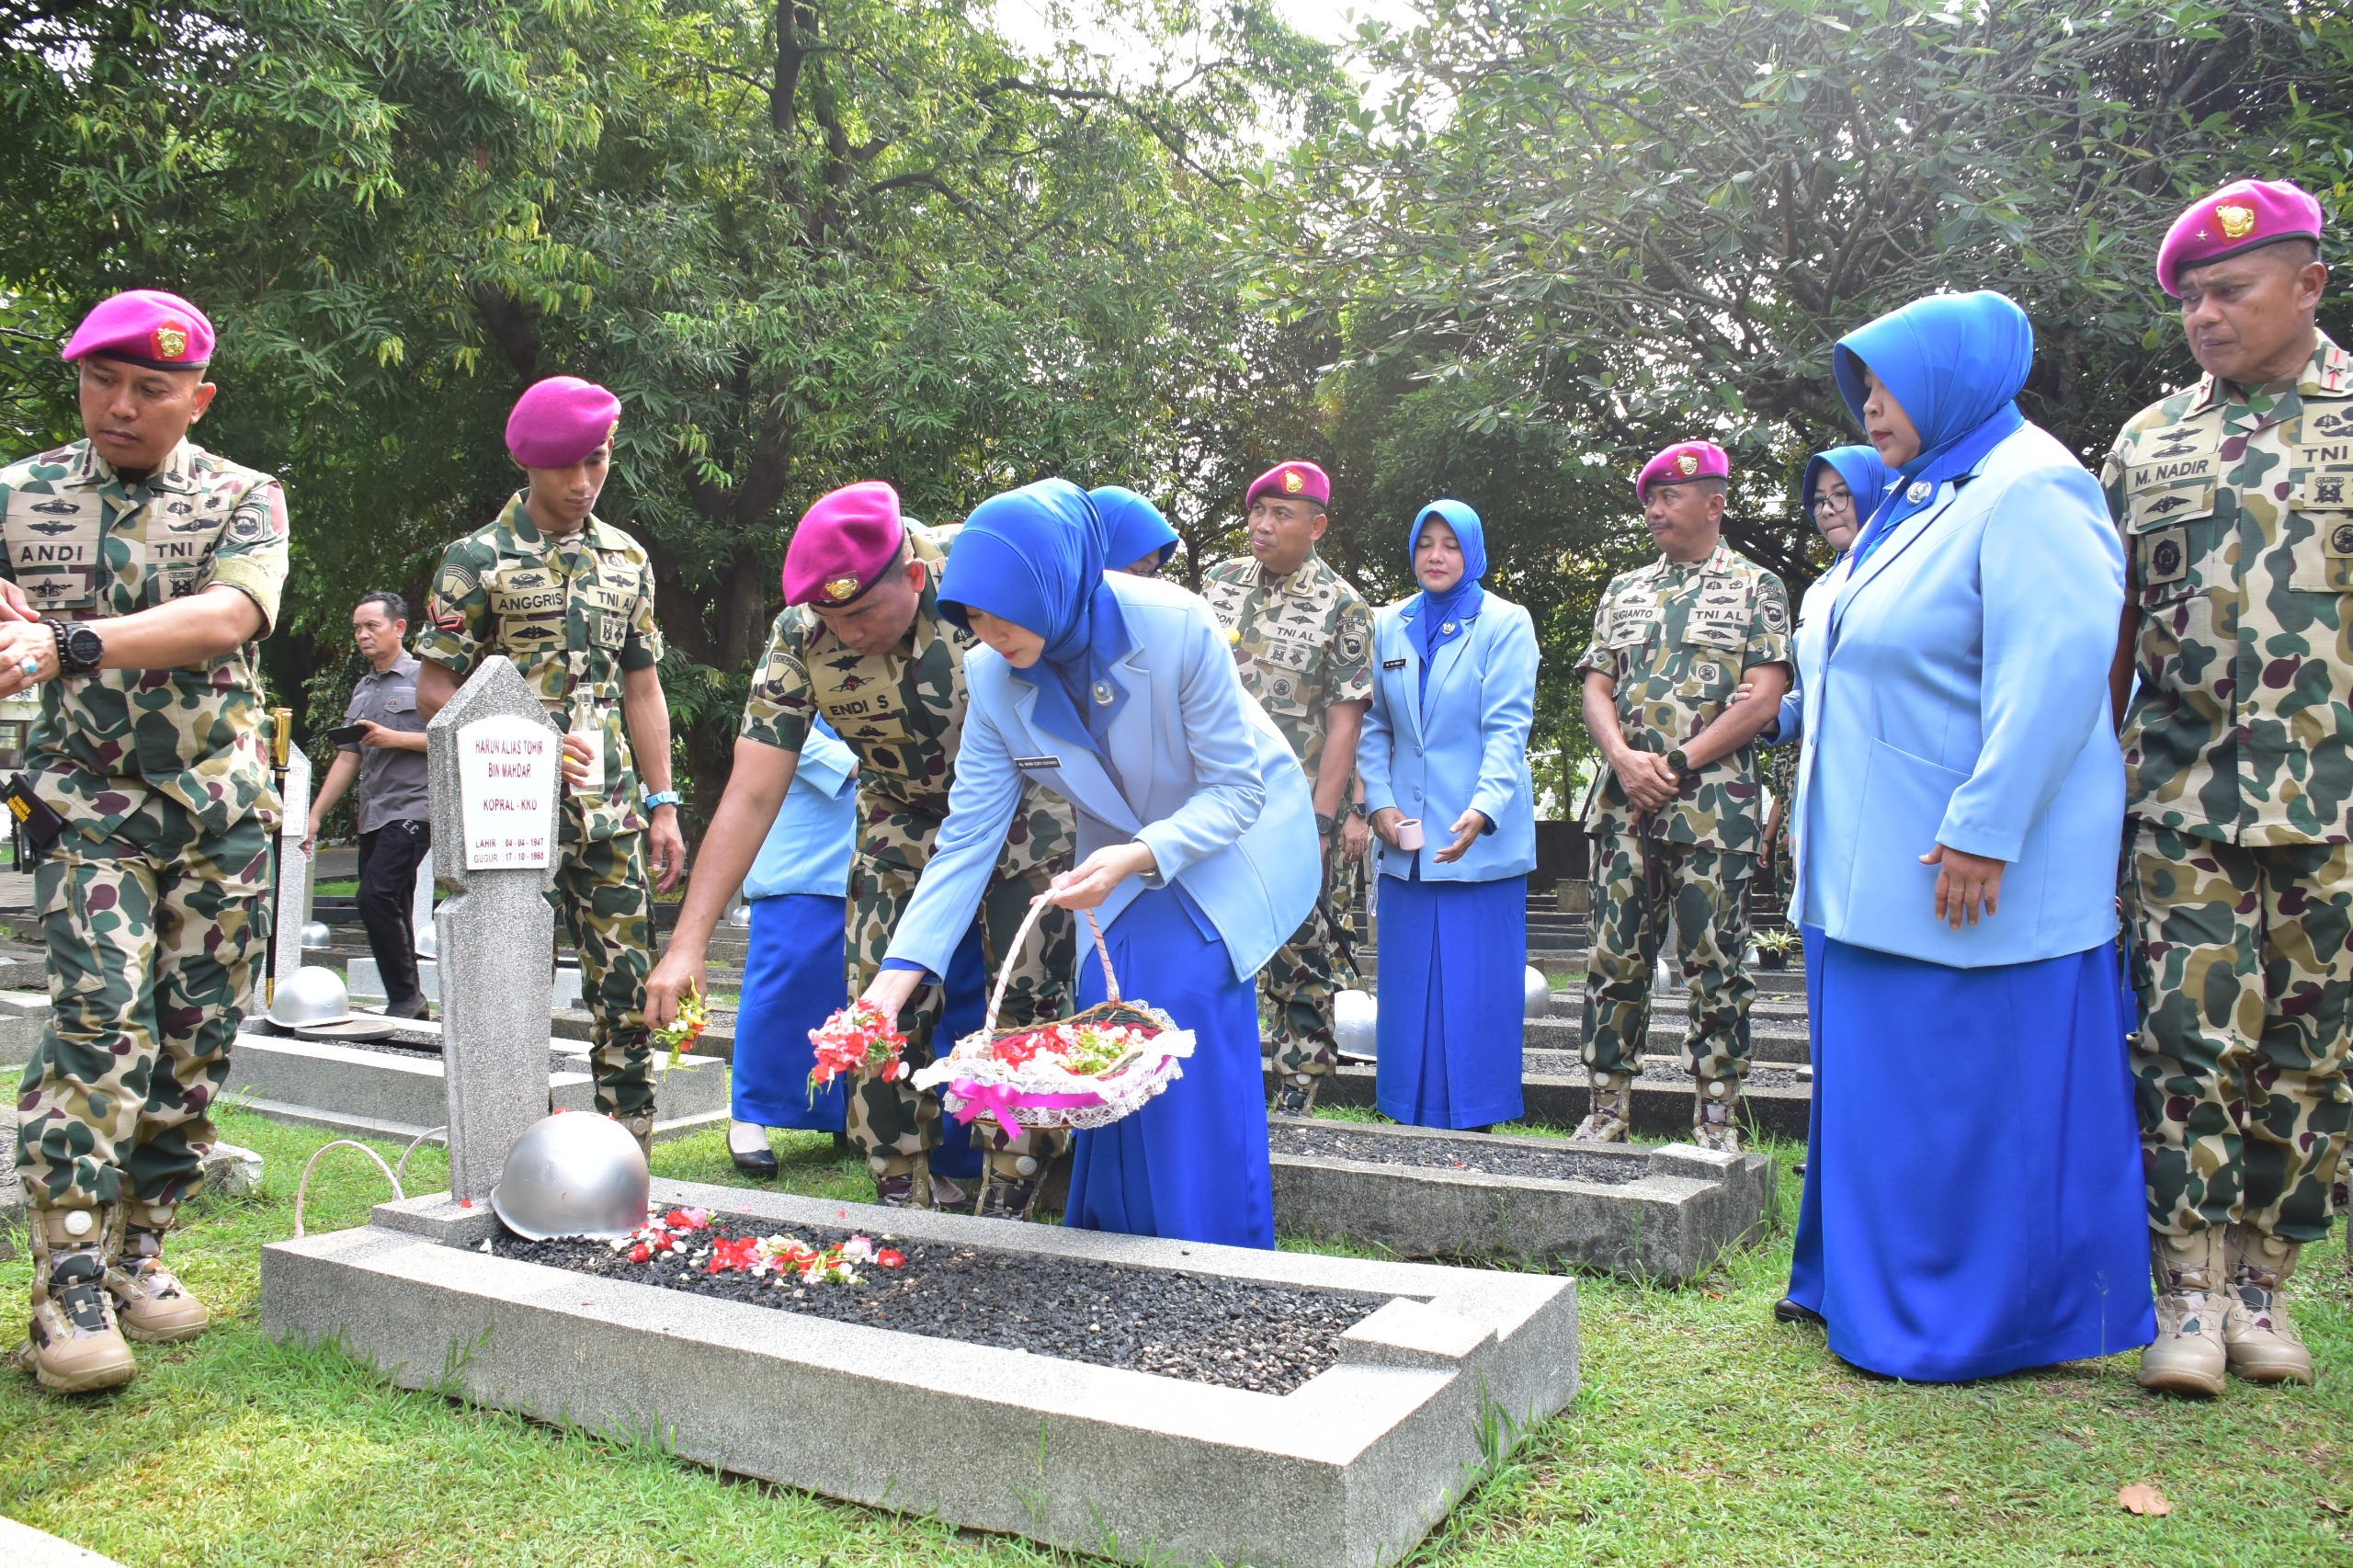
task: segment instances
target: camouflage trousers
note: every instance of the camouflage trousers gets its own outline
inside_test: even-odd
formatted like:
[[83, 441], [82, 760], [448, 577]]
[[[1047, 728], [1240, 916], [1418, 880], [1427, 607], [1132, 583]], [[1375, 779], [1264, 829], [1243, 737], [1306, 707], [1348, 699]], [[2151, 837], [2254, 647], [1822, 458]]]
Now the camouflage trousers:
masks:
[[[1065, 805], [1057, 818], [1027, 799], [1021, 811], [1032, 832], [1058, 833], [1063, 848], [1041, 864], [1010, 865], [1011, 853], [1002, 856], [983, 892], [976, 917], [982, 927], [984, 971], [992, 989], [1009, 961], [1012, 966], [999, 1026], [1052, 1021], [1069, 1013], [1074, 919], [1067, 911], [1049, 910], [1032, 926], [1017, 954], [1008, 949], [1033, 901], [1072, 861], [1075, 837]], [[865, 826], [850, 873], [847, 928], [849, 995], [860, 995], [878, 973], [900, 918], [911, 902], [938, 824], [932, 819], [897, 812]], [[865, 1157], [909, 1157], [939, 1144], [942, 1110], [937, 1093], [915, 1090], [910, 1084], [861, 1074], [847, 1100], [845, 1132]], [[934, 1039], [947, 1001], [944, 983], [919, 987], [899, 1017], [907, 1044], [903, 1055], [911, 1070], [927, 1065], [954, 1043]], [[1031, 1131], [1009, 1140], [993, 1118], [982, 1117], [971, 1124], [977, 1141], [989, 1152], [1051, 1160], [1066, 1145], [1067, 1133]]]
[[653, 920], [644, 833], [636, 830], [593, 841], [569, 837], [561, 846], [549, 895], [563, 933], [569, 937], [578, 956], [584, 1001], [592, 1015], [592, 1063], [597, 1110], [621, 1119], [651, 1114], [656, 1108], [651, 1047], [644, 1014], [652, 959]]
[[1643, 844], [1636, 835], [1610, 833], [1597, 837], [1592, 849], [1592, 941], [1584, 1002], [1581, 1056], [1588, 1069], [1640, 1074], [1648, 1029], [1654, 968], [1643, 960], [1644, 947], [1662, 940], [1668, 910], [1672, 908], [1679, 968], [1690, 989], [1689, 1030], [1685, 1050], [1691, 1073], [1701, 1081], [1745, 1078], [1752, 1047], [1748, 1012], [1756, 987], [1744, 964], [1748, 937], [1746, 894], [1756, 861], [1753, 854], [1660, 842], [1653, 844], [1654, 875], [1665, 892], [1654, 900], [1644, 879]]
[[2125, 876], [2132, 978], [2142, 1025], [2132, 1051], [2153, 1229], [2175, 1235], [2239, 1221], [2288, 1240], [2309, 1243], [2326, 1236], [2353, 1099], [2346, 1081], [2353, 960], [2353, 846], [2239, 847], [2133, 822]]
[[1351, 878], [1347, 858], [1335, 845], [1326, 858], [1324, 893], [1294, 935], [1276, 951], [1259, 973], [1260, 994], [1273, 1025], [1273, 1054], [1279, 1071], [1284, 1074], [1332, 1073], [1336, 1065], [1334, 1023], [1335, 998], [1339, 991], [1358, 985], [1352, 944], [1340, 924], [1340, 911], [1350, 909], [1362, 876], [1362, 859], [1354, 862], [1355, 875]]
[[35, 898], [48, 949], [52, 1015], [22, 1079], [19, 1170], [33, 1206], [71, 1210], [134, 1202], [167, 1207], [192, 1197], [201, 1185], [199, 1160], [215, 1138], [209, 1109], [230, 1070], [230, 1048], [248, 1006], [268, 942], [269, 827], [254, 816], [218, 835], [206, 833], [179, 804], [154, 795], [105, 841], [67, 833], [35, 871]]

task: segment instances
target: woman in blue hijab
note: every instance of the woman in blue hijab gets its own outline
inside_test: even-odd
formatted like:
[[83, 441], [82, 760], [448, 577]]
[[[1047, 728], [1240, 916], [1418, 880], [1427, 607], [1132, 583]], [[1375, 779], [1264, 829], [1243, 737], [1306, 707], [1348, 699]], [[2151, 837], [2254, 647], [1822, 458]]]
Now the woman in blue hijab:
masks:
[[1407, 536], [1412, 565], [1422, 592], [1381, 609], [1375, 619], [1376, 685], [1357, 755], [1378, 848], [1381, 992], [1377, 1020], [1377, 1105], [1397, 1122], [1453, 1129], [1483, 1128], [1521, 1116], [1527, 875], [1535, 868], [1532, 788], [1527, 756], [1539, 655], [1529, 612], [1481, 586], [1488, 561], [1479, 515], [1460, 501], [1439, 500], [1422, 509]]
[[[1066, 1225], [1237, 1245], [1273, 1246], [1272, 1189], [1254, 978], [1312, 909], [1320, 881], [1317, 835], [1305, 778], [1286, 740], [1242, 687], [1225, 637], [1205, 601], [1174, 584], [1104, 570], [1108, 530], [1087, 493], [1051, 479], [988, 499], [966, 518], [939, 586], [940, 611], [985, 644], [966, 654], [967, 707], [947, 818], [868, 998], [895, 1012], [926, 974], [942, 974], [973, 913], [1031, 779], [1068, 800], [1075, 811], [1080, 862], [1047, 895], [1063, 907], [1096, 910], [1123, 994], [1164, 1009], [1197, 1039], [1180, 1077], [1142, 1108], [1106, 1128], [1076, 1135]], [[1079, 1006], [1105, 1000], [1105, 979], [1089, 943], [1080, 943]]]
[[2014, 302], [1984, 291], [1924, 299], [1848, 335], [1835, 350], [1840, 389], [1893, 475], [1891, 493], [1824, 585], [1828, 605], [1816, 637], [1798, 642], [1804, 715], [1794, 820], [1795, 909], [1824, 935], [1807, 977], [1817, 1034], [1811, 1150], [1785, 1317], [1825, 1318], [1831, 1350], [1861, 1368], [1910, 1381], [1956, 1381], [2127, 1350], [2154, 1337], [2141, 1168], [2116, 954], [2115, 881], [2124, 784], [2106, 684], [2123, 591], [2121, 551], [2097, 483], [2057, 440], [2025, 420], [2013, 402], [2032, 363], [2032, 330]]
[[1104, 557], [1108, 569], [1143, 576], [1157, 576], [1177, 547], [1178, 536], [1159, 509], [1146, 497], [1128, 488], [1114, 485], [1098, 487], [1088, 493], [1107, 534]]

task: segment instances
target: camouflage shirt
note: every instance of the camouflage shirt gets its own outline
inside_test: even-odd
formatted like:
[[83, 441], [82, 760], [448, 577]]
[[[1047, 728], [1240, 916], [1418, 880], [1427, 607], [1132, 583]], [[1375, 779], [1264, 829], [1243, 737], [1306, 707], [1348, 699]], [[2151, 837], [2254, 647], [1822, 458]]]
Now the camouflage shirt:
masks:
[[1296, 572], [1272, 580], [1256, 559], [1245, 555], [1213, 565], [1204, 575], [1201, 591], [1234, 645], [1243, 686], [1256, 698], [1294, 748], [1312, 781], [1316, 778], [1324, 744], [1326, 710], [1335, 703], [1371, 700], [1372, 616], [1360, 594], [1313, 553]]
[[[0, 469], [0, 526], [6, 543], [5, 573], [42, 613], [61, 619], [94, 621], [131, 613], [225, 584], [244, 593], [261, 609], [263, 637], [274, 626], [289, 562], [288, 518], [278, 481], [183, 441], [145, 482], [128, 483], [83, 440]], [[104, 837], [154, 793], [185, 806], [208, 833], [221, 833], [254, 813], [274, 827], [278, 810], [261, 733], [264, 694], [255, 643], [188, 665], [157, 670], [105, 670], [46, 682], [30, 744], [30, 767], [39, 795], [85, 833]]]
[[2353, 358], [2325, 336], [2295, 386], [2248, 390], [2208, 377], [2139, 414], [2120, 432], [2102, 472], [2111, 512], [2126, 537], [2128, 592], [2142, 617], [2136, 653], [2140, 685], [2122, 733], [2131, 815], [2190, 835], [2254, 846], [2348, 842], [2348, 802], [2353, 794]]
[[621, 704], [621, 673], [654, 666], [664, 651], [654, 611], [654, 581], [647, 557], [638, 542], [592, 516], [580, 529], [558, 539], [544, 534], [532, 523], [519, 492], [494, 523], [447, 546], [415, 651], [417, 657], [443, 666], [462, 680], [490, 653], [508, 656], [558, 723], [569, 731], [601, 730], [605, 767], [598, 789], [566, 792], [561, 835], [564, 842], [606, 839], [645, 827]]
[[[1730, 706], [1745, 668], [1791, 662], [1790, 619], [1785, 587], [1779, 578], [1720, 543], [1707, 561], [1691, 565], [1666, 558], [1611, 580], [1597, 607], [1592, 642], [1576, 668], [1609, 675], [1624, 740], [1633, 749], [1664, 755], [1685, 745]], [[1663, 836], [1672, 842], [1751, 854], [1761, 848], [1760, 776], [1754, 741], [1698, 770], [1665, 813]], [[1631, 832], [1637, 816], [1614, 776], [1604, 767], [1586, 805], [1586, 824], [1591, 832]]]
[[[963, 659], [978, 640], [940, 618], [936, 596], [952, 531], [915, 528], [908, 530], [928, 574], [909, 632], [897, 647], [880, 654], [859, 654], [838, 641], [812, 608], [790, 606], [778, 616], [746, 701], [739, 733], [744, 738], [798, 754], [819, 712], [858, 759], [860, 850], [919, 867], [928, 852], [930, 830], [946, 818], [967, 703]], [[1061, 813], [1062, 835], [1016, 831], [997, 863], [1000, 873], [1027, 869], [1070, 842], [1069, 807], [1032, 787], [1026, 790], [1020, 821], [1040, 810]], [[922, 839], [903, 857], [889, 847], [910, 836]], [[887, 819], [901, 816], [920, 819], [883, 832]]]

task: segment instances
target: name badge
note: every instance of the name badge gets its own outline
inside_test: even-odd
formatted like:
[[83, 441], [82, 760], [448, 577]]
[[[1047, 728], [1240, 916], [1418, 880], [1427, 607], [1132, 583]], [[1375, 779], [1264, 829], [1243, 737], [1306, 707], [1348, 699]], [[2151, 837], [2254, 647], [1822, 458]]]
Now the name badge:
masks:
[[1037, 756], [1012, 758], [1013, 765], [1018, 769], [1028, 771], [1059, 768], [1062, 765], [1059, 757], [1054, 756]]
[[1382, 666], [1384, 670], [1399, 669], [1404, 667], [1408, 661], [1403, 658], [1384, 661]]

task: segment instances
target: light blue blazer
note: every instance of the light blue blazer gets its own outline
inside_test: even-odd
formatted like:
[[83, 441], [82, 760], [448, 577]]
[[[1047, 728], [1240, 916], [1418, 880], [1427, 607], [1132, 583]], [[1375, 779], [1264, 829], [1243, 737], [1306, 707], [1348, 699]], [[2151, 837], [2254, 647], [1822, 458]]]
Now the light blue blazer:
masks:
[[805, 735], [790, 785], [743, 886], [747, 902], [790, 894], [846, 897], [856, 823], [856, 756], [820, 717]]
[[[1808, 587], [1802, 598], [1792, 642], [1797, 671], [1802, 671], [1808, 665], [1810, 641], [1816, 662], [1828, 617], [1840, 585], [1843, 560]], [[1803, 729], [1803, 688], [1794, 682], [1779, 705], [1776, 729], [1770, 738], [1759, 737], [1766, 745], [1779, 747], [1798, 739]]]
[[[1121, 607], [1133, 648], [1113, 673], [1128, 698], [1109, 728], [1106, 747], [1124, 789], [1088, 749], [1032, 723], [1038, 692], [991, 649], [977, 646], [966, 654], [967, 709], [947, 819], [887, 954], [941, 975], [972, 919], [1028, 778], [1059, 794], [1075, 808], [1079, 858], [1108, 845], [1142, 841], [1158, 863], [1153, 887], [1174, 880], [1198, 903], [1224, 940], [1237, 980], [1249, 981], [1313, 910], [1322, 875], [1312, 798], [1302, 766], [1279, 730], [1242, 686], [1228, 642], [1207, 602], [1176, 584], [1114, 573], [1106, 576]], [[1142, 889], [1131, 878], [1095, 913], [1107, 927]]]
[[[1899, 527], [1858, 570], [1851, 555], [1824, 580], [1831, 610], [1813, 640], [1800, 639], [1803, 740], [1795, 811], [1796, 907], [1842, 942], [1961, 968], [2011, 964], [2078, 953], [2112, 939], [2124, 797], [2124, 771], [2109, 710], [2108, 676], [2124, 592], [2121, 548], [2097, 482], [2056, 439], [2030, 424], [1996, 445], [1963, 486], [1943, 485], [1929, 506]], [[1937, 844], [2006, 861], [1997, 915], [1956, 932], [1932, 915], [1937, 869], [1916, 859]]]
[[[1368, 812], [1392, 806], [1426, 825], [1419, 876], [1426, 881], [1485, 881], [1529, 874], [1536, 865], [1531, 777], [1527, 755], [1540, 657], [1530, 618], [1524, 608], [1489, 593], [1463, 633], [1438, 649], [1425, 695], [1420, 692], [1420, 640], [1412, 619], [1421, 596], [1381, 608], [1375, 620], [1375, 690], [1358, 745]], [[1454, 864], [1438, 864], [1433, 853], [1451, 841], [1450, 825], [1467, 807], [1478, 809], [1495, 824]], [[1415, 854], [1392, 850], [1377, 842], [1381, 871], [1402, 879], [1412, 875]]]

